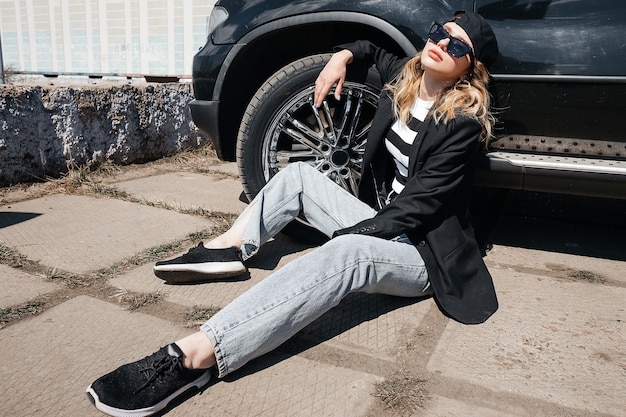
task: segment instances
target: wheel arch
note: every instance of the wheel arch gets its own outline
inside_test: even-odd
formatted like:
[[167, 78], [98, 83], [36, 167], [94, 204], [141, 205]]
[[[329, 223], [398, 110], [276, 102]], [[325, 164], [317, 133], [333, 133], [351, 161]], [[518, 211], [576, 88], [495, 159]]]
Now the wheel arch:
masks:
[[238, 128], [244, 112], [251, 98], [266, 79], [284, 66], [298, 59], [314, 54], [330, 52], [335, 45], [360, 39], [367, 39], [399, 55], [414, 55], [418, 49], [405, 34], [389, 23], [377, 17], [351, 12], [325, 12], [285, 18], [276, 20], [259, 27], [248, 33], [233, 47], [220, 70], [213, 99], [220, 102], [219, 121], [219, 134], [224, 160], [236, 160], [235, 149]]

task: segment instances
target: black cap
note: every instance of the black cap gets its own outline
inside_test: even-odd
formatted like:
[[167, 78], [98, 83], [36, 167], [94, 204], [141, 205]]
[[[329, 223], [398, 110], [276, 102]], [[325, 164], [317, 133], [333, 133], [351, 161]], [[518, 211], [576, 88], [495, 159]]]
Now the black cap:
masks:
[[459, 25], [468, 35], [473, 45], [475, 58], [489, 69], [495, 61], [498, 55], [498, 47], [496, 37], [491, 27], [483, 17], [473, 12], [457, 11], [449, 22], [453, 22]]

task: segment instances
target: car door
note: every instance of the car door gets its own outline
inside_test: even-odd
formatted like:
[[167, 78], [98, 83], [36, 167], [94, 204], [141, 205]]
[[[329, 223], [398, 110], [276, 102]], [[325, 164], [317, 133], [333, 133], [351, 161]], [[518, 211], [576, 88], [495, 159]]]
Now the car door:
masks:
[[477, 0], [477, 11], [488, 19], [498, 37], [500, 55], [492, 70], [495, 80], [496, 105], [500, 108], [502, 124], [498, 133], [499, 139], [493, 142], [493, 147], [532, 153], [567, 154], [590, 157], [626, 159], [626, 136], [624, 132], [624, 109], [626, 101], [626, 1], [622, 0]]

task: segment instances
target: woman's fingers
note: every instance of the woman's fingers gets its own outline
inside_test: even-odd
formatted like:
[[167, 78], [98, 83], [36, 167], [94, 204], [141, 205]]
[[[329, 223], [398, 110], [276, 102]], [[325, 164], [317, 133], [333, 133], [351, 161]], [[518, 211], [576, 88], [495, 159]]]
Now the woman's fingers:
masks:
[[333, 55], [329, 61], [319, 74], [315, 83], [314, 104], [318, 107], [320, 107], [334, 85], [336, 85], [335, 93], [334, 95], [337, 100], [340, 99], [342, 90], [346, 75], [346, 70], [347, 64], [352, 60], [352, 53], [346, 50], [343, 50]]
[[314, 102], [317, 107], [320, 107], [334, 85], [337, 85], [335, 94], [335, 98], [340, 97], [340, 93], [345, 77], [345, 69], [342, 75], [341, 71], [339, 73], [333, 68], [329, 68], [328, 65], [322, 70], [315, 83], [315, 87]]

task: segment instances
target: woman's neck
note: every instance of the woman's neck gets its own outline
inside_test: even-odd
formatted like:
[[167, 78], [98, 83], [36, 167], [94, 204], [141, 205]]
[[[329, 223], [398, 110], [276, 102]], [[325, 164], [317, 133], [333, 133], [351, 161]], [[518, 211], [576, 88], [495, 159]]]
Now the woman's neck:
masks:
[[434, 101], [439, 93], [445, 88], [452, 85], [453, 81], [447, 80], [441, 80], [431, 76], [429, 73], [425, 72], [423, 75], [420, 85], [418, 97], [423, 100], [430, 101]]

